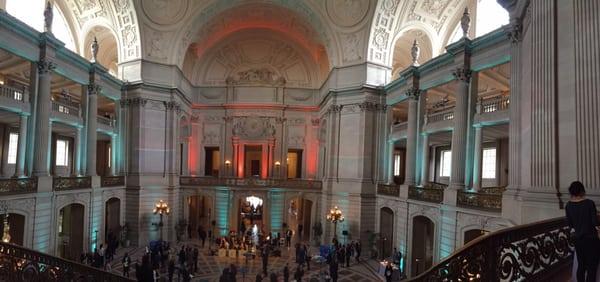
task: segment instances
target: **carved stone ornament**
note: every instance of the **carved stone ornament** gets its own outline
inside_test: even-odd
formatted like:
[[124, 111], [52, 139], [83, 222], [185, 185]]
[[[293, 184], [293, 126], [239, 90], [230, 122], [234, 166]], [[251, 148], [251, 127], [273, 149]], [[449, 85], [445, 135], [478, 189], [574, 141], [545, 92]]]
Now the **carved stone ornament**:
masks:
[[421, 90], [415, 87], [411, 87], [413, 88], [408, 89], [405, 94], [408, 97], [415, 100], [419, 100], [418, 99], [422, 92]]
[[96, 37], [95, 36], [91, 46], [92, 60], [92, 62], [97, 62], [97, 56], [99, 49], [99, 45]]
[[471, 18], [470, 20], [470, 15], [467, 7], [466, 9], [465, 7], [463, 15], [461, 19], [461, 26], [463, 33], [463, 37], [468, 37], [468, 33], [470, 28]]
[[318, 118], [312, 118], [311, 121], [312, 126], [319, 126], [320, 124], [320, 119]]
[[327, 0], [326, 3], [326, 10], [329, 17], [336, 25], [343, 27], [350, 27], [354, 26], [358, 24], [364, 19], [367, 14], [369, 10], [370, 2], [369, 0]]
[[229, 85], [234, 84], [232, 85], [254, 84], [265, 85], [284, 86], [286, 82], [285, 78], [266, 68], [260, 68], [256, 69], [250, 69], [243, 71], [238, 72], [236, 76], [234, 77], [231, 76], [226, 79], [226, 83]]
[[53, 62], [46, 59], [41, 59], [37, 64], [39, 74], [47, 74], [56, 68], [56, 66]]
[[171, 25], [176, 23], [183, 19], [186, 12], [188, 8], [188, 0], [145, 0], [140, 2], [145, 15], [147, 16], [149, 20], [158, 25]]
[[44, 11], [44, 31], [50, 33], [52, 33], [53, 13], [53, 5], [50, 0], [49, 2], [48, 0], [46, 7]]
[[233, 135], [245, 138], [253, 139], [270, 137], [274, 137], [276, 131], [274, 126], [270, 122], [269, 118], [263, 117], [241, 117], [237, 118], [232, 130]]
[[508, 27], [509, 30], [508, 30], [507, 34], [512, 43], [517, 43], [521, 41], [522, 39], [522, 26], [520, 22], [516, 21], [517, 22], [511, 23]]
[[178, 102], [172, 101], [168, 101], [170, 102], [164, 102], [165, 104], [165, 109], [168, 111], [175, 111], [180, 112], [181, 110], [181, 108]]
[[411, 48], [412, 66], [419, 66], [418, 60], [420, 55], [420, 50], [419, 45], [416, 39], [415, 39]]
[[453, 72], [453, 76], [458, 80], [468, 83], [470, 80], [472, 73], [472, 72], [470, 69], [458, 68], [454, 71]]
[[102, 87], [100, 85], [94, 84], [93, 83], [88, 85], [88, 95], [96, 95], [101, 93]]

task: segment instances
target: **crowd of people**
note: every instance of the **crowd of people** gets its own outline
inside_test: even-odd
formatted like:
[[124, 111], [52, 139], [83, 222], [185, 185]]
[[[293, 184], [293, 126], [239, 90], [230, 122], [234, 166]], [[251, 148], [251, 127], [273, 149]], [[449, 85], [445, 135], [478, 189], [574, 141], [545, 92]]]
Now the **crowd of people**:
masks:
[[80, 263], [105, 270], [110, 271], [110, 262], [112, 262], [117, 249], [119, 243], [115, 234], [111, 231], [108, 232], [107, 237], [106, 244], [101, 244], [90, 253], [82, 253], [80, 256]]

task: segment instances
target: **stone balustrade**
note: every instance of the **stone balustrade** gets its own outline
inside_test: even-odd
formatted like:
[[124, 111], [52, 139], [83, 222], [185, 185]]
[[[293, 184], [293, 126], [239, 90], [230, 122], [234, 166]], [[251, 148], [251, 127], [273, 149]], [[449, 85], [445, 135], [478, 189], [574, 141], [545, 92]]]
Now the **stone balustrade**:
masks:
[[66, 103], [62, 103], [57, 101], [52, 101], [52, 110], [53, 112], [57, 112], [77, 117], [80, 117], [80, 110], [78, 106], [72, 105], [67, 105]]
[[88, 189], [92, 187], [91, 178], [90, 176], [84, 176], [80, 177], [53, 177], [53, 191], [65, 191], [83, 189]]
[[36, 178], [10, 178], [8, 179], [0, 179], [0, 195], [4, 196], [7, 195], [33, 193], [37, 192], [37, 182]]
[[299, 189], [321, 190], [322, 186], [322, 182], [317, 180], [297, 179], [269, 179], [247, 178], [224, 178], [202, 177], [180, 177], [180, 186], [227, 186], [231, 187], [235, 186], [240, 187], [265, 187]]
[[432, 112], [427, 115], [426, 122], [428, 123], [432, 123], [441, 121], [452, 120], [454, 119], [454, 107], [453, 107], [438, 111]]
[[377, 194], [380, 195], [390, 196], [395, 197], [399, 197], [400, 193], [400, 186], [398, 185], [390, 184], [392, 185], [384, 184], [378, 184], [377, 187]]
[[481, 99], [478, 103], [478, 107], [477, 111], [479, 114], [483, 114], [507, 110], [509, 107], [510, 101], [510, 97], [508, 96], [500, 96], [494, 98], [482, 100]]
[[113, 119], [102, 116], [97, 116], [97, 121], [100, 125], [101, 124], [111, 127], [114, 127], [115, 125], [115, 120]]
[[123, 176], [102, 176], [101, 179], [101, 187], [114, 187], [125, 186], [125, 177]]
[[3, 97], [23, 102], [27, 102], [29, 101], [28, 96], [29, 98], [28, 92], [25, 88], [21, 89], [18, 88], [5, 85], [0, 85], [0, 96]]

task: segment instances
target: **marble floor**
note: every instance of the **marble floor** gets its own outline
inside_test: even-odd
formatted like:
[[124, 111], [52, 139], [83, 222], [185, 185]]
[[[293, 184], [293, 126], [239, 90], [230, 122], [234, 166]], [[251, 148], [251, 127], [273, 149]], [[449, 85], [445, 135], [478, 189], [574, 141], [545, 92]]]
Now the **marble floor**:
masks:
[[[223, 269], [231, 264], [235, 264], [238, 268], [237, 281], [255, 281], [256, 274], [262, 271], [262, 263], [260, 258], [250, 259], [245, 263], [245, 257], [235, 258], [212, 256], [208, 256], [208, 246], [202, 249], [199, 241], [195, 240], [183, 242], [171, 246], [172, 250], [179, 250], [182, 245], [200, 249], [200, 255], [198, 261], [198, 272], [194, 274], [192, 281], [218, 281]], [[350, 281], [354, 282], [371, 281], [384, 281], [376, 273], [376, 268], [377, 262], [365, 260], [357, 263], [353, 260], [348, 268], [344, 267], [339, 267], [339, 277], [338, 281]], [[269, 257], [268, 272], [274, 272], [278, 274], [279, 281], [283, 281], [283, 268], [287, 262], [290, 268], [290, 276], [293, 276], [293, 272], [296, 268], [294, 249], [282, 248], [282, 257]], [[137, 260], [141, 262], [141, 258], [145, 252], [145, 247], [137, 247], [133, 248], [120, 248], [111, 264], [112, 272], [122, 274], [122, 266], [121, 259], [125, 252], [128, 252], [132, 259], [132, 264]], [[326, 281], [321, 279], [320, 273], [329, 269], [326, 264], [318, 264], [313, 262], [310, 269], [304, 276], [303, 281]], [[130, 277], [135, 278], [135, 267], [131, 266]], [[317, 253], [317, 249], [313, 247], [311, 253]], [[263, 279], [263, 281], [269, 281], [269, 279]], [[245, 276], [242, 272], [246, 272]], [[166, 273], [162, 276], [166, 277]]]

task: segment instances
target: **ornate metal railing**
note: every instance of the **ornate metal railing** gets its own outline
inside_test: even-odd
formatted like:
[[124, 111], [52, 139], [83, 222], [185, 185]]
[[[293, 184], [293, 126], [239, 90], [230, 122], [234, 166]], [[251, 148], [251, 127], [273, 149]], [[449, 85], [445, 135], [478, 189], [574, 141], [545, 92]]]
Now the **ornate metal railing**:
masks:
[[24, 194], [27, 193], [35, 193], [37, 190], [37, 178], [11, 178], [9, 179], [0, 179], [0, 195]]
[[79, 107], [74, 106], [72, 105], [68, 105], [64, 103], [60, 103], [56, 101], [52, 101], [52, 111], [61, 113], [77, 117], [81, 116], [79, 114], [80, 110]]
[[506, 187], [504, 186], [500, 187], [486, 187], [482, 188], [480, 192], [482, 193], [493, 194], [502, 194], [506, 189]]
[[458, 191], [457, 198], [457, 205], [461, 207], [472, 208], [491, 211], [500, 212], [502, 208], [502, 194], [497, 194], [477, 192], [463, 191]]
[[62, 191], [82, 189], [86, 189], [91, 188], [91, 176], [85, 176], [81, 177], [53, 177], [53, 191]]
[[436, 188], [409, 186], [408, 194], [408, 198], [410, 199], [429, 202], [436, 203], [441, 203], [443, 200], [443, 196], [444, 190], [442, 189]]
[[114, 127], [115, 123], [115, 119], [114, 121], [113, 119], [101, 116], [97, 116], [97, 121], [98, 123], [106, 125], [110, 127]]
[[71, 261], [52, 256], [16, 245], [0, 242], [0, 280], [17, 282], [26, 281], [66, 281], [99, 282], [134, 281], [124, 277]]
[[449, 120], [453, 120], [454, 116], [454, 107], [439, 111], [430, 113], [428, 114], [426, 119], [426, 123], [431, 123], [441, 121]]
[[426, 188], [438, 189], [442, 189], [442, 190], [448, 187], [448, 184], [433, 182], [428, 182], [423, 186]]
[[185, 186], [231, 186], [254, 187], [272, 187], [283, 188], [306, 189], [311, 189], [320, 190], [322, 187], [322, 182], [317, 180], [293, 179], [268, 179], [246, 178], [224, 178], [202, 177], [180, 177], [180, 185]]
[[107, 187], [124, 186], [125, 184], [125, 177], [123, 176], [102, 176], [101, 179], [101, 187]]
[[28, 92], [26, 88], [21, 89], [5, 85], [0, 85], [0, 96], [19, 101], [24, 102], [28, 101]]
[[481, 114], [489, 113], [506, 110], [508, 109], [510, 102], [510, 98], [507, 96], [501, 96], [490, 99], [482, 100], [478, 100], [478, 105], [477, 112]]
[[399, 197], [400, 193], [400, 187], [399, 185], [391, 184], [392, 185], [384, 184], [377, 184], [377, 194], [382, 195], [395, 197]]
[[405, 122], [401, 122], [395, 123], [392, 125], [392, 130], [400, 131], [401, 130], [406, 130], [407, 128], [408, 123], [406, 120]]
[[570, 230], [564, 217], [508, 228], [487, 234], [472, 241], [447, 258], [410, 281], [548, 281], [557, 274], [570, 271], [574, 246], [570, 236]]

